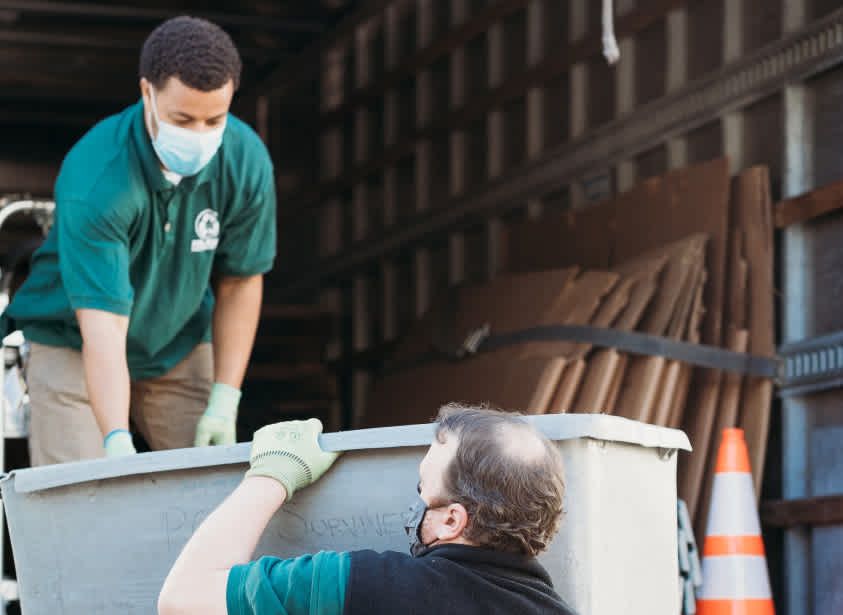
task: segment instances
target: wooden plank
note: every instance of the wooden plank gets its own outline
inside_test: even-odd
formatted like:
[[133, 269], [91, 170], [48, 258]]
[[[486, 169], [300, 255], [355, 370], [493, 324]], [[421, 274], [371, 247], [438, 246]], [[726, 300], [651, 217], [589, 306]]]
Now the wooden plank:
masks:
[[547, 212], [539, 219], [521, 221], [508, 225], [505, 236], [509, 269], [514, 272], [536, 271], [578, 265], [586, 269], [609, 269], [611, 248], [615, 232], [611, 223], [614, 213], [614, 201], [607, 201], [582, 209]]
[[667, 424], [668, 427], [678, 429], [681, 427], [693, 370], [692, 368], [683, 364], [680, 367], [680, 372], [675, 389], [671, 407]]
[[593, 413], [608, 412], [609, 408], [607, 403], [612, 386], [621, 363], [621, 354], [612, 349], [604, 349], [595, 353], [588, 362], [585, 376], [575, 402], [564, 407], [577, 412]]
[[434, 344], [447, 344], [453, 347], [461, 341], [459, 337], [465, 335], [471, 330], [488, 323], [493, 333], [504, 333], [541, 324], [548, 324], [556, 302], [572, 293], [575, 287], [574, 282], [580, 270], [577, 266], [539, 272], [501, 275], [491, 282], [469, 285], [447, 290], [435, 297], [431, 307], [399, 340], [390, 358], [394, 360], [404, 360], [426, 354]]
[[[616, 284], [620, 276], [616, 272], [602, 271], [585, 271], [575, 282], [572, 292], [562, 295], [540, 324], [590, 324], [593, 318], [598, 311], [605, 296]], [[549, 341], [547, 342], [532, 342], [522, 345], [522, 356], [527, 357], [539, 356], [551, 358], [558, 357], [572, 357], [578, 352], [583, 353], [589, 346], [565, 341]]]
[[[683, 428], [688, 435], [695, 450], [689, 455], [681, 456], [679, 462], [679, 482], [680, 496], [686, 501], [692, 520], [699, 513], [702, 486], [707, 468], [713, 461], [708, 456], [714, 434], [714, 428], [724, 375], [718, 370], [695, 370], [691, 385], [697, 392], [683, 420]], [[762, 216], [763, 207], [759, 206], [763, 199], [764, 181], [769, 181], [765, 173], [757, 169], [742, 174], [729, 184], [729, 216], [727, 222], [728, 227], [742, 229], [741, 250], [749, 266], [749, 287], [753, 286], [753, 271], [759, 276], [758, 265], [753, 269], [753, 260], [757, 260], [759, 246], [764, 244], [760, 236], [766, 236], [771, 216], [768, 211], [766, 226]], [[755, 334], [772, 339], [772, 318], [770, 318], [770, 332], [766, 334], [758, 327], [753, 330], [752, 319], [764, 314], [767, 308], [772, 309], [772, 292], [765, 298], [768, 303], [753, 315], [751, 307], [748, 313], [749, 347], [752, 352]], [[728, 308], [728, 298], [721, 294], [719, 302], [715, 302], [717, 293], [708, 293], [705, 299], [706, 309], [719, 310], [719, 323], [723, 323], [723, 314]], [[703, 342], [710, 343], [712, 331], [709, 325], [703, 332]], [[715, 286], [725, 286], [725, 271]], [[728, 235], [721, 235], [724, 246], [729, 240]], [[750, 229], [756, 223], [760, 229]], [[747, 404], [745, 398], [740, 405]]]
[[620, 392], [620, 396], [614, 408], [614, 414], [637, 421], [647, 422], [651, 421], [652, 411], [659, 394], [660, 381], [663, 376], [667, 361], [662, 357], [632, 357], [629, 362]]
[[586, 368], [586, 361], [580, 358], [567, 364], [564, 372], [560, 380], [558, 388], [551, 403], [548, 408], [547, 412], [557, 414], [566, 413], [570, 411], [572, 403], [584, 376]]
[[[467, 287], [460, 293], [456, 318], [457, 333], [461, 335], [486, 323], [490, 325], [493, 333], [505, 333], [536, 325], [553, 324], [558, 315], [561, 306], [571, 305], [573, 298], [584, 286], [579, 267], [569, 268], [513, 275], [503, 275], [488, 283]], [[588, 276], [589, 283], [593, 282], [592, 276]], [[454, 309], [449, 305], [445, 307]]]
[[[627, 362], [619, 360], [621, 354], [611, 349], [602, 349], [597, 351], [588, 364], [581, 391], [578, 395], [573, 407], [576, 411], [587, 412], [609, 412], [614, 403], [609, 405], [609, 395], [618, 379], [622, 379]], [[667, 255], [657, 254], [625, 265], [620, 270], [628, 280], [634, 281], [629, 300], [624, 310], [613, 326], [621, 330], [632, 330], [637, 326], [657, 289], [657, 277], [663, 269], [667, 261]]]
[[[625, 277], [620, 286], [628, 282], [632, 283], [628, 302], [623, 311], [612, 325], [621, 330], [631, 330], [638, 324], [657, 289], [656, 278], [667, 263], [667, 255], [657, 254], [625, 265], [620, 271]], [[582, 387], [573, 406], [576, 411], [587, 412], [608, 412], [607, 402], [609, 394], [617, 376], [622, 378], [623, 374], [617, 374], [616, 370], [627, 364], [619, 361], [619, 353], [611, 349], [599, 349], [588, 363]]]
[[619, 397], [623, 380], [623, 375], [625, 374], [629, 360], [629, 356], [624, 354], [620, 356], [619, 365], [614, 374], [612, 380], [606, 400], [606, 413], [614, 413], [614, 409], [616, 406], [618, 397]]
[[526, 412], [530, 414], [542, 414], [547, 413], [553, 399], [555, 392], [562, 377], [563, 371], [567, 363], [566, 358], [559, 358], [551, 359], [542, 371], [542, 375], [526, 407]]
[[[697, 302], [701, 300], [701, 294], [706, 278], [706, 273], [701, 257], [697, 262], [695, 268], [688, 277], [687, 282], [682, 291], [682, 298], [677, 307], [667, 331], [667, 337], [679, 340], [685, 339], [692, 322], [699, 314], [697, 310]], [[649, 422], [661, 426], [666, 426], [677, 419], [672, 416], [676, 408], [675, 397], [686, 394], [687, 390], [683, 391], [680, 387], [682, 379], [683, 365], [678, 361], [667, 361], [663, 373], [658, 395]]]
[[[644, 332], [662, 336], [667, 330], [677, 309], [682, 309], [682, 304], [686, 304], [685, 312], [689, 314], [695, 290], [689, 292], [689, 279], [698, 279], [702, 267], [703, 251], [707, 238], [704, 234], [698, 234], [665, 249], [671, 255], [660, 282], [660, 286], [644, 317], [641, 327]], [[660, 384], [667, 362], [663, 357], [633, 357], [630, 361], [615, 411], [618, 415], [635, 420], [647, 422], [651, 421], [659, 394]], [[670, 407], [666, 405], [665, 412]]]
[[739, 426], [743, 429], [748, 449], [753, 476], [756, 498], [757, 502], [760, 497], [768, 439], [771, 408], [774, 387], [772, 380], [757, 378], [747, 378], [744, 388]]
[[664, 370], [653, 412], [649, 422], [663, 427], [668, 425], [674, 404], [674, 400], [680, 383], [681, 367], [681, 363], [677, 361], [668, 361]]
[[637, 282], [633, 290], [627, 307], [614, 326], [621, 330], [634, 330], [640, 321], [649, 303], [658, 290], [658, 285], [656, 278], [658, 271], [654, 271], [653, 274]]
[[[439, 361], [387, 375], [376, 382], [371, 392], [363, 426], [369, 427], [425, 421], [434, 415], [441, 404], [456, 400], [477, 403], [487, 402], [506, 409], [539, 412], [546, 410], [561, 376], [566, 351], [577, 344], [536, 342], [485, 353], [458, 362]], [[460, 289], [455, 317], [459, 331], [489, 323], [493, 332], [504, 332], [537, 325], [554, 323], [587, 324], [598, 309], [602, 298], [619, 278], [615, 272], [586, 272], [574, 279], [575, 269], [504, 276], [490, 283]], [[424, 323], [428, 344], [435, 331], [434, 321]], [[421, 348], [425, 338], [416, 331], [412, 334]], [[444, 299], [439, 309], [454, 305]], [[415, 391], [408, 397], [406, 391]]]
[[680, 455], [679, 461], [678, 478], [679, 497], [686, 501], [690, 517], [695, 518], [700, 490], [707, 462], [708, 447], [720, 393], [722, 378], [722, 370], [694, 370], [691, 387], [700, 391], [694, 402], [686, 411], [682, 428], [689, 437], [694, 450], [689, 455]]
[[827, 184], [810, 192], [788, 199], [779, 202], [775, 207], [775, 227], [781, 229], [796, 223], [812, 219], [839, 209], [843, 206], [843, 181]]
[[681, 290], [680, 298], [667, 328], [666, 335], [674, 340], [684, 340], [686, 336], [694, 308], [698, 288], [703, 287], [706, 279], [707, 274], [704, 265], [702, 250], [700, 250], [698, 257], [686, 279], [686, 283]]
[[617, 198], [614, 223], [618, 231], [612, 263], [621, 263], [660, 246], [665, 246], [696, 233], [705, 233], [709, 238], [706, 248], [705, 261], [709, 276], [704, 298], [707, 311], [703, 329], [703, 343], [720, 345], [722, 341], [723, 311], [725, 290], [729, 222], [730, 182], [729, 162], [725, 157], [689, 167], [672, 171], [664, 176], [643, 182]]
[[[703, 298], [706, 309], [701, 342], [721, 346], [722, 337], [730, 199], [730, 175], [728, 158], [719, 159], [671, 172], [664, 177], [644, 182], [618, 199], [614, 225], [624, 231], [615, 246], [614, 261], [620, 262], [695, 232], [706, 232], [709, 237], [705, 260], [708, 276]], [[693, 370], [682, 426], [696, 450], [689, 455], [681, 455], [678, 482], [681, 494], [691, 509], [695, 510], [698, 487], [702, 477], [714, 413], [718, 403], [721, 372], [714, 370]], [[700, 452], [700, 442], [706, 442]]]
[[[686, 364], [680, 364], [679, 374], [673, 397], [668, 419], [667, 426], [676, 429], [680, 428], [683, 420], [691, 379], [693, 368]], [[706, 274], [704, 274], [702, 284], [698, 286], [686, 337], [690, 343], [699, 343], [700, 339], [699, 326], [705, 312], [702, 302], [704, 283]]]
[[[562, 323], [567, 324], [593, 324], [596, 318], [600, 318], [602, 322], [608, 319], [613, 319], [628, 299], [628, 289], [621, 288], [619, 292], [613, 293], [607, 305], [601, 305], [604, 296], [616, 286], [619, 276], [615, 272], [595, 271], [585, 271], [575, 282], [575, 287], [573, 291], [562, 296], [542, 324]], [[555, 392], [559, 385], [563, 369], [569, 358], [576, 359], [581, 358], [589, 349], [591, 345], [568, 342], [535, 342], [522, 345], [522, 360], [550, 359], [550, 363], [543, 367], [542, 378], [531, 396], [528, 407], [531, 412], [543, 413], [548, 411]], [[524, 384], [519, 380], [510, 381], [509, 388], [519, 387]]]
[[704, 248], [708, 237], [703, 234], [696, 234], [665, 248], [669, 258], [667, 265], [660, 281], [660, 287], [653, 299], [640, 326], [641, 331], [656, 335], [663, 335], [667, 332], [676, 310], [681, 307], [683, 294], [687, 296], [689, 279], [693, 280], [702, 267], [704, 256]]
[[[774, 252], [773, 229], [769, 171], [766, 167], [754, 167], [743, 172], [734, 180], [732, 197], [735, 223], [744, 232], [744, 252], [749, 267], [747, 289], [747, 327], [749, 331], [749, 352], [763, 356], [773, 356], [775, 352], [775, 317]], [[772, 381], [756, 378], [747, 378], [744, 385], [739, 426], [743, 429], [748, 448], [757, 498], [760, 494], [768, 437], [773, 388]]]
[[[636, 280], [629, 278], [624, 278], [619, 281], [604, 299], [597, 312], [591, 319], [589, 325], [597, 327], [606, 328], [612, 326], [625, 309], [629, 303]], [[571, 359], [578, 359], [583, 357], [592, 349], [592, 345], [587, 343], [579, 343], [574, 346], [566, 356]]]
[[744, 254], [743, 241], [744, 234], [742, 229], [734, 227], [730, 233], [730, 242], [729, 269], [730, 273], [729, 290], [727, 296], [726, 320], [731, 327], [740, 328], [746, 327], [747, 315], [747, 292], [749, 267]]
[[689, 323], [688, 330], [686, 337], [690, 343], [700, 343], [701, 333], [700, 326], [705, 314], [706, 309], [703, 303], [703, 297], [705, 285], [708, 275], [706, 270], [703, 275], [702, 283], [698, 287], [692, 310], [691, 319]]
[[843, 524], [843, 494], [788, 500], [775, 500], [762, 502], [759, 510], [762, 523], [768, 527], [788, 528], [799, 526], [817, 527]]
[[[729, 428], [737, 426], [742, 383], [743, 379], [739, 373], [727, 372], [723, 375], [723, 381], [720, 400], [715, 418], [705, 471], [695, 520], [696, 536], [704, 536], [708, 516], [714, 472], [714, 465], [718, 452], [723, 430]], [[728, 349], [738, 352], [745, 352], [748, 346], [748, 331], [744, 329], [731, 329]]]
[[458, 362], [440, 361], [429, 363], [413, 369], [397, 372], [376, 381], [371, 390], [366, 410], [361, 420], [360, 427], [374, 427], [428, 422], [435, 417], [441, 405], [455, 401], [478, 404], [485, 403], [508, 410], [525, 410], [536, 391], [547, 385], [546, 367], [556, 359], [540, 358], [522, 358], [518, 347], [510, 347], [475, 356]]

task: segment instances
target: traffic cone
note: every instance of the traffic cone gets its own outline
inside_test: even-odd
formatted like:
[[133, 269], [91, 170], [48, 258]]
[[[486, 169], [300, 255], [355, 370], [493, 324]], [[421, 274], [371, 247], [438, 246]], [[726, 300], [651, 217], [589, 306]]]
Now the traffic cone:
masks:
[[697, 615], [774, 615], [774, 609], [751, 472], [747, 449], [742, 429], [724, 429], [718, 454], [703, 552], [702, 569], [703, 583], [697, 594]]

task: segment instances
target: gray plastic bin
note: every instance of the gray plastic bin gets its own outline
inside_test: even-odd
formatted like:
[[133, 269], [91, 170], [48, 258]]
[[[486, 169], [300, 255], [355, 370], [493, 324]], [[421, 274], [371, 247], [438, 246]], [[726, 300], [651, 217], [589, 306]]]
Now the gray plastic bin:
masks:
[[[240, 481], [248, 460], [248, 443], [232, 446], [166, 451], [117, 460], [98, 460], [15, 471], [0, 483], [11, 535], [24, 615], [67, 613], [155, 614], [157, 595], [167, 573], [183, 545], [200, 522]], [[541, 560], [551, 573], [558, 592], [583, 615], [674, 615], [678, 601], [676, 474], [677, 449], [690, 450], [686, 434], [614, 417], [597, 415], [556, 415], [532, 417], [538, 427], [560, 445], [567, 474], [566, 515], [561, 531]], [[258, 546], [256, 556], [267, 554], [289, 557], [320, 550], [385, 549], [408, 551], [403, 523], [418, 482], [417, 466], [433, 436], [433, 424], [324, 434], [323, 448], [348, 451], [316, 485], [302, 491], [274, 517]]]

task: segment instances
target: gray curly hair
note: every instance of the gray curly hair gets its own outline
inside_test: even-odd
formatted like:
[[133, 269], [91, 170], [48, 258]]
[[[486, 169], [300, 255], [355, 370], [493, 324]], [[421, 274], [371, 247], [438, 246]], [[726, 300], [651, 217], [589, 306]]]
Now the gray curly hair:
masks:
[[459, 438], [456, 454], [445, 470], [443, 497], [466, 507], [469, 520], [463, 535], [473, 544], [500, 551], [519, 553], [526, 556], [535, 556], [546, 549], [558, 530], [562, 515], [565, 484], [563, 463], [557, 447], [533, 427], [521, 414], [504, 412], [483, 406], [479, 407], [449, 404], [440, 408], [436, 433], [436, 440], [443, 443], [449, 433]]

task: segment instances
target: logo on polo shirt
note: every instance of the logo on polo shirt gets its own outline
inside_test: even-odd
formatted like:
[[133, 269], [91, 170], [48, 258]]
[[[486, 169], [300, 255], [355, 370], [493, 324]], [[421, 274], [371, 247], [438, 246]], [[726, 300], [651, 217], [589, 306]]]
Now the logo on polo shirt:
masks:
[[218, 244], [219, 228], [220, 227], [217, 212], [211, 209], [205, 209], [198, 214], [194, 224], [196, 234], [198, 238], [191, 240], [191, 252], [199, 252], [216, 249]]

